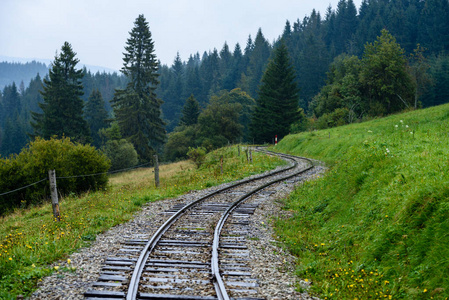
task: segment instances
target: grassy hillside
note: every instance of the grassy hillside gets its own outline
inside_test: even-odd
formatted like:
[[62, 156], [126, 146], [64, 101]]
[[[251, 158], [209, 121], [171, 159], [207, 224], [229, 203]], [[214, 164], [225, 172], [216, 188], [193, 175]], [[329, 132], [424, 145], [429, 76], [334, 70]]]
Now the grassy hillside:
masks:
[[[280, 165], [283, 161], [254, 152], [252, 164], [247, 163], [244, 153], [238, 156], [236, 147], [228, 147], [208, 154], [201, 168], [197, 169], [192, 163], [185, 161], [160, 167], [161, 188], [155, 188], [153, 169], [141, 169], [111, 177], [109, 186], [107, 190], [87, 194], [81, 197], [68, 196], [60, 200], [61, 223], [53, 220], [51, 203], [28, 209], [21, 209], [8, 216], [0, 218], [0, 299], [15, 299], [18, 294], [27, 295], [31, 294], [40, 278], [53, 272], [60, 272], [62, 277], [65, 272], [73, 272], [69, 262], [51, 269], [49, 265], [60, 260], [67, 259], [68, 255], [80, 247], [87, 246], [96, 239], [96, 235], [118, 224], [128, 221], [139, 208], [146, 203], [177, 196], [192, 190], [202, 189], [262, 172]], [[224, 156], [223, 175], [220, 170], [220, 156]]]
[[329, 167], [328, 172], [316, 181], [306, 183], [285, 200], [285, 209], [291, 211], [291, 218], [276, 220], [277, 232], [291, 252], [298, 256], [297, 275], [313, 282], [313, 291], [325, 299], [448, 299], [449, 293], [449, 104], [348, 126], [287, 136], [279, 144], [276, 150], [323, 160]]

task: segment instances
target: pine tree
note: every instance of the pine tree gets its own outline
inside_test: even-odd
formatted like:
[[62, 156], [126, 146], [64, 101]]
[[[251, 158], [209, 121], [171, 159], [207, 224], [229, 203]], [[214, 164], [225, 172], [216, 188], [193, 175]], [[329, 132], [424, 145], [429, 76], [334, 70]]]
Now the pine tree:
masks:
[[18, 91], [15, 82], [13, 82], [12, 85], [6, 86], [3, 90], [3, 97], [2, 101], [3, 103], [3, 107], [1, 113], [1, 120], [0, 125], [3, 125], [6, 121], [7, 118], [11, 118], [11, 116], [15, 114], [19, 114], [21, 109], [21, 96]]
[[159, 83], [158, 78], [158, 62], [154, 53], [154, 45], [148, 23], [143, 15], [139, 15], [134, 24], [134, 26], [127, 41], [123, 60], [124, 64], [121, 70], [124, 75], [128, 78], [129, 82], [124, 90], [116, 90], [113, 101], [112, 99], [115, 116], [121, 129], [122, 135], [133, 144], [142, 161], [151, 161], [154, 153], [164, 143], [166, 132], [164, 126], [165, 125], [161, 118], [161, 108], [162, 100], [158, 99], [155, 93], [155, 89]]
[[163, 112], [164, 110], [164, 117], [167, 123], [167, 131], [170, 132], [173, 130], [179, 121], [181, 110], [185, 99], [184, 90], [184, 66], [178, 52], [172, 65], [170, 69], [170, 74], [165, 78], [169, 81], [168, 88], [168, 92], [164, 96], [165, 101], [162, 107]]
[[256, 143], [271, 142], [275, 135], [281, 138], [288, 134], [291, 125], [298, 117], [298, 104], [299, 98], [297, 85], [295, 81], [295, 72], [291, 63], [287, 49], [283, 41], [280, 44], [274, 53], [274, 59], [270, 61], [262, 78], [262, 82], [255, 109], [251, 122], [250, 128], [251, 134]]
[[196, 124], [198, 120], [198, 117], [200, 113], [200, 107], [198, 101], [194, 98], [193, 93], [187, 100], [182, 110], [182, 115], [180, 121], [180, 125], [183, 126], [188, 126]]
[[101, 139], [99, 135], [99, 130], [103, 128], [107, 127], [106, 119], [108, 118], [108, 114], [105, 108], [105, 103], [103, 99], [102, 95], [98, 89], [92, 91], [86, 104], [85, 111], [85, 117], [89, 125], [91, 134], [93, 141], [93, 145], [99, 148], [101, 145]]
[[259, 28], [254, 44], [254, 48], [251, 52], [247, 74], [250, 78], [249, 83], [249, 89], [248, 93], [253, 97], [257, 94], [260, 82], [270, 54], [271, 49], [270, 45], [263, 35], [261, 29]]
[[49, 78], [44, 80], [44, 86], [41, 92], [44, 102], [38, 104], [43, 112], [42, 114], [35, 112], [32, 113], [34, 133], [33, 136], [40, 136], [48, 140], [51, 136], [64, 137], [69, 137], [78, 142], [85, 143], [89, 143], [91, 140], [87, 123], [83, 118], [83, 100], [80, 98], [83, 94], [83, 87], [81, 83], [83, 76], [82, 70], [77, 70], [76, 66], [79, 60], [75, 58], [76, 54], [69, 43], [65, 42], [61, 49], [61, 53], [55, 57], [49, 72]]

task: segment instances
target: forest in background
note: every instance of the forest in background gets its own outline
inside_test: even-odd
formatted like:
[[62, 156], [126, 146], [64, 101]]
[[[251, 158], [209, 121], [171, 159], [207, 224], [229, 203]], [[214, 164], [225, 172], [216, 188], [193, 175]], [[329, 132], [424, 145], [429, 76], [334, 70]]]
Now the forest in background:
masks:
[[[249, 35], [246, 45], [236, 44], [232, 49], [225, 41], [222, 48], [193, 54], [185, 62], [178, 54], [174, 59], [173, 65], [159, 65], [160, 82], [156, 91], [159, 98], [163, 100], [162, 110], [167, 132], [172, 132], [178, 126], [186, 100], [193, 94], [202, 109], [206, 108], [212, 96], [221, 97], [223, 90], [230, 91], [238, 88], [254, 99], [258, 98], [258, 89], [264, 71], [273, 52], [281, 39], [285, 42], [296, 72], [296, 81], [300, 90], [300, 105], [310, 117], [315, 113], [310, 105], [315, 97], [328, 82], [327, 74], [334, 60], [343, 53], [361, 58], [366, 43], [373, 43], [380, 34], [382, 29], [386, 29], [392, 34], [409, 57], [420, 43], [427, 67], [423, 70], [429, 76], [420, 93], [419, 100], [423, 108], [448, 102], [449, 96], [449, 20], [449, 4], [444, 0], [433, 0], [363, 1], [358, 10], [352, 0], [341, 0], [335, 9], [329, 7], [324, 15], [314, 10], [309, 15], [291, 22], [287, 20], [284, 30], [272, 44], [265, 38], [261, 28], [254, 37]], [[0, 94], [0, 155], [5, 156], [19, 152], [29, 141], [28, 133], [32, 132], [30, 111], [41, 112], [38, 104], [41, 100], [42, 80], [47, 74], [38, 72], [27, 87], [19, 81], [6, 86]], [[82, 80], [84, 91], [83, 100], [87, 103], [94, 90], [99, 90], [104, 101], [104, 108], [110, 117], [112, 112], [110, 103], [116, 88], [120, 89], [126, 86], [126, 77], [115, 73], [91, 73], [84, 69], [84, 76]], [[10, 74], [24, 65], [3, 63], [1, 67]]]

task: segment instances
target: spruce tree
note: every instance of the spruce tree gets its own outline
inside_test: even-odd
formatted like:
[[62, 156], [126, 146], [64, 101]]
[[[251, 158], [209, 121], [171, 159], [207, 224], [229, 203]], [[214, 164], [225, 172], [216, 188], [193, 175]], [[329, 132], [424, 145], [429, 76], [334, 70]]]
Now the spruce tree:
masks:
[[257, 93], [258, 93], [260, 81], [263, 75], [264, 70], [267, 64], [268, 59], [270, 55], [271, 48], [269, 42], [267, 41], [262, 33], [262, 30], [259, 28], [254, 44], [254, 48], [251, 52], [247, 74], [249, 78], [249, 89], [247, 92], [254, 98]]
[[75, 58], [76, 54], [69, 43], [65, 42], [61, 49], [61, 53], [56, 56], [49, 71], [49, 78], [44, 78], [44, 86], [41, 92], [44, 102], [38, 104], [44, 113], [32, 112], [34, 133], [33, 136], [40, 136], [48, 140], [51, 136], [64, 137], [69, 137], [75, 141], [82, 143], [89, 143], [91, 140], [87, 123], [83, 118], [83, 100], [80, 98], [83, 94], [83, 87], [81, 83], [83, 76], [82, 70], [77, 70], [76, 66], [79, 60]]
[[271, 142], [275, 135], [281, 138], [288, 134], [291, 125], [298, 117], [298, 104], [299, 100], [298, 89], [295, 79], [295, 72], [291, 63], [287, 49], [283, 41], [280, 44], [274, 53], [274, 58], [269, 63], [261, 81], [262, 81], [254, 113], [252, 117], [250, 128], [251, 134], [256, 143]]
[[101, 139], [99, 135], [99, 130], [103, 128], [107, 127], [106, 119], [108, 118], [108, 114], [105, 108], [105, 103], [103, 99], [102, 95], [98, 89], [92, 91], [86, 104], [85, 111], [85, 117], [89, 125], [90, 130], [93, 141], [93, 145], [99, 148], [101, 144]]
[[183, 126], [188, 126], [196, 124], [198, 120], [198, 117], [200, 113], [200, 107], [198, 101], [194, 98], [193, 93], [187, 100], [182, 110], [182, 115], [180, 121], [180, 125]]
[[166, 134], [164, 123], [161, 118], [161, 108], [162, 100], [157, 98], [155, 91], [159, 83], [158, 76], [158, 62], [154, 53], [154, 44], [148, 23], [143, 15], [139, 15], [134, 24], [134, 26], [127, 41], [123, 60], [124, 62], [121, 72], [128, 78], [129, 82], [124, 90], [116, 90], [113, 101], [112, 99], [114, 112], [124, 138], [125, 138], [133, 144], [142, 161], [151, 161], [154, 153], [164, 142]]

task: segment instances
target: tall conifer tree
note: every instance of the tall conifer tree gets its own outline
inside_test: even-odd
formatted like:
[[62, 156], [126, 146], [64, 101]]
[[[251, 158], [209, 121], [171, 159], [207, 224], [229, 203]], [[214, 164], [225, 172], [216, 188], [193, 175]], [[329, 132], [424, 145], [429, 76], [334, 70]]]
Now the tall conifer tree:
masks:
[[61, 49], [61, 53], [56, 56], [49, 71], [49, 78], [44, 80], [44, 85], [42, 93], [44, 103], [38, 103], [43, 112], [42, 114], [35, 112], [32, 113], [33, 120], [32, 125], [34, 129], [34, 136], [40, 136], [47, 139], [53, 136], [61, 137], [64, 136], [69, 137], [78, 142], [87, 143], [91, 141], [87, 122], [83, 118], [83, 100], [80, 98], [83, 94], [83, 87], [81, 81], [83, 74], [82, 70], [77, 70], [76, 66], [79, 60], [75, 58], [76, 54], [69, 43], [65, 42]]
[[288, 134], [291, 125], [298, 117], [298, 104], [299, 100], [298, 89], [295, 79], [295, 72], [291, 63], [287, 49], [283, 41], [279, 45], [274, 54], [274, 59], [270, 61], [262, 78], [262, 82], [258, 96], [256, 107], [253, 115], [250, 127], [251, 134], [256, 143], [271, 142], [275, 135], [281, 138]]
[[115, 115], [121, 130], [123, 137], [129, 140], [134, 146], [142, 161], [150, 161], [156, 150], [163, 144], [166, 134], [164, 123], [161, 118], [161, 108], [162, 100], [158, 99], [155, 92], [156, 87], [159, 83], [158, 76], [158, 62], [154, 53], [154, 44], [148, 23], [143, 15], [139, 15], [134, 24], [134, 26], [127, 41], [123, 60], [124, 64], [121, 70], [124, 75], [128, 77], [129, 82], [124, 90], [116, 90], [114, 97], [112, 101]]
[[200, 114], [200, 107], [198, 101], [195, 99], [193, 93], [187, 100], [182, 110], [182, 115], [180, 121], [180, 125], [187, 126], [193, 125], [197, 123], [199, 114]]
[[108, 114], [105, 108], [105, 103], [102, 96], [101, 92], [97, 89], [92, 91], [86, 104], [85, 111], [85, 117], [89, 125], [91, 133], [93, 140], [93, 145], [100, 148], [101, 140], [99, 134], [99, 130], [103, 128], [107, 127], [106, 119], [108, 118]]

